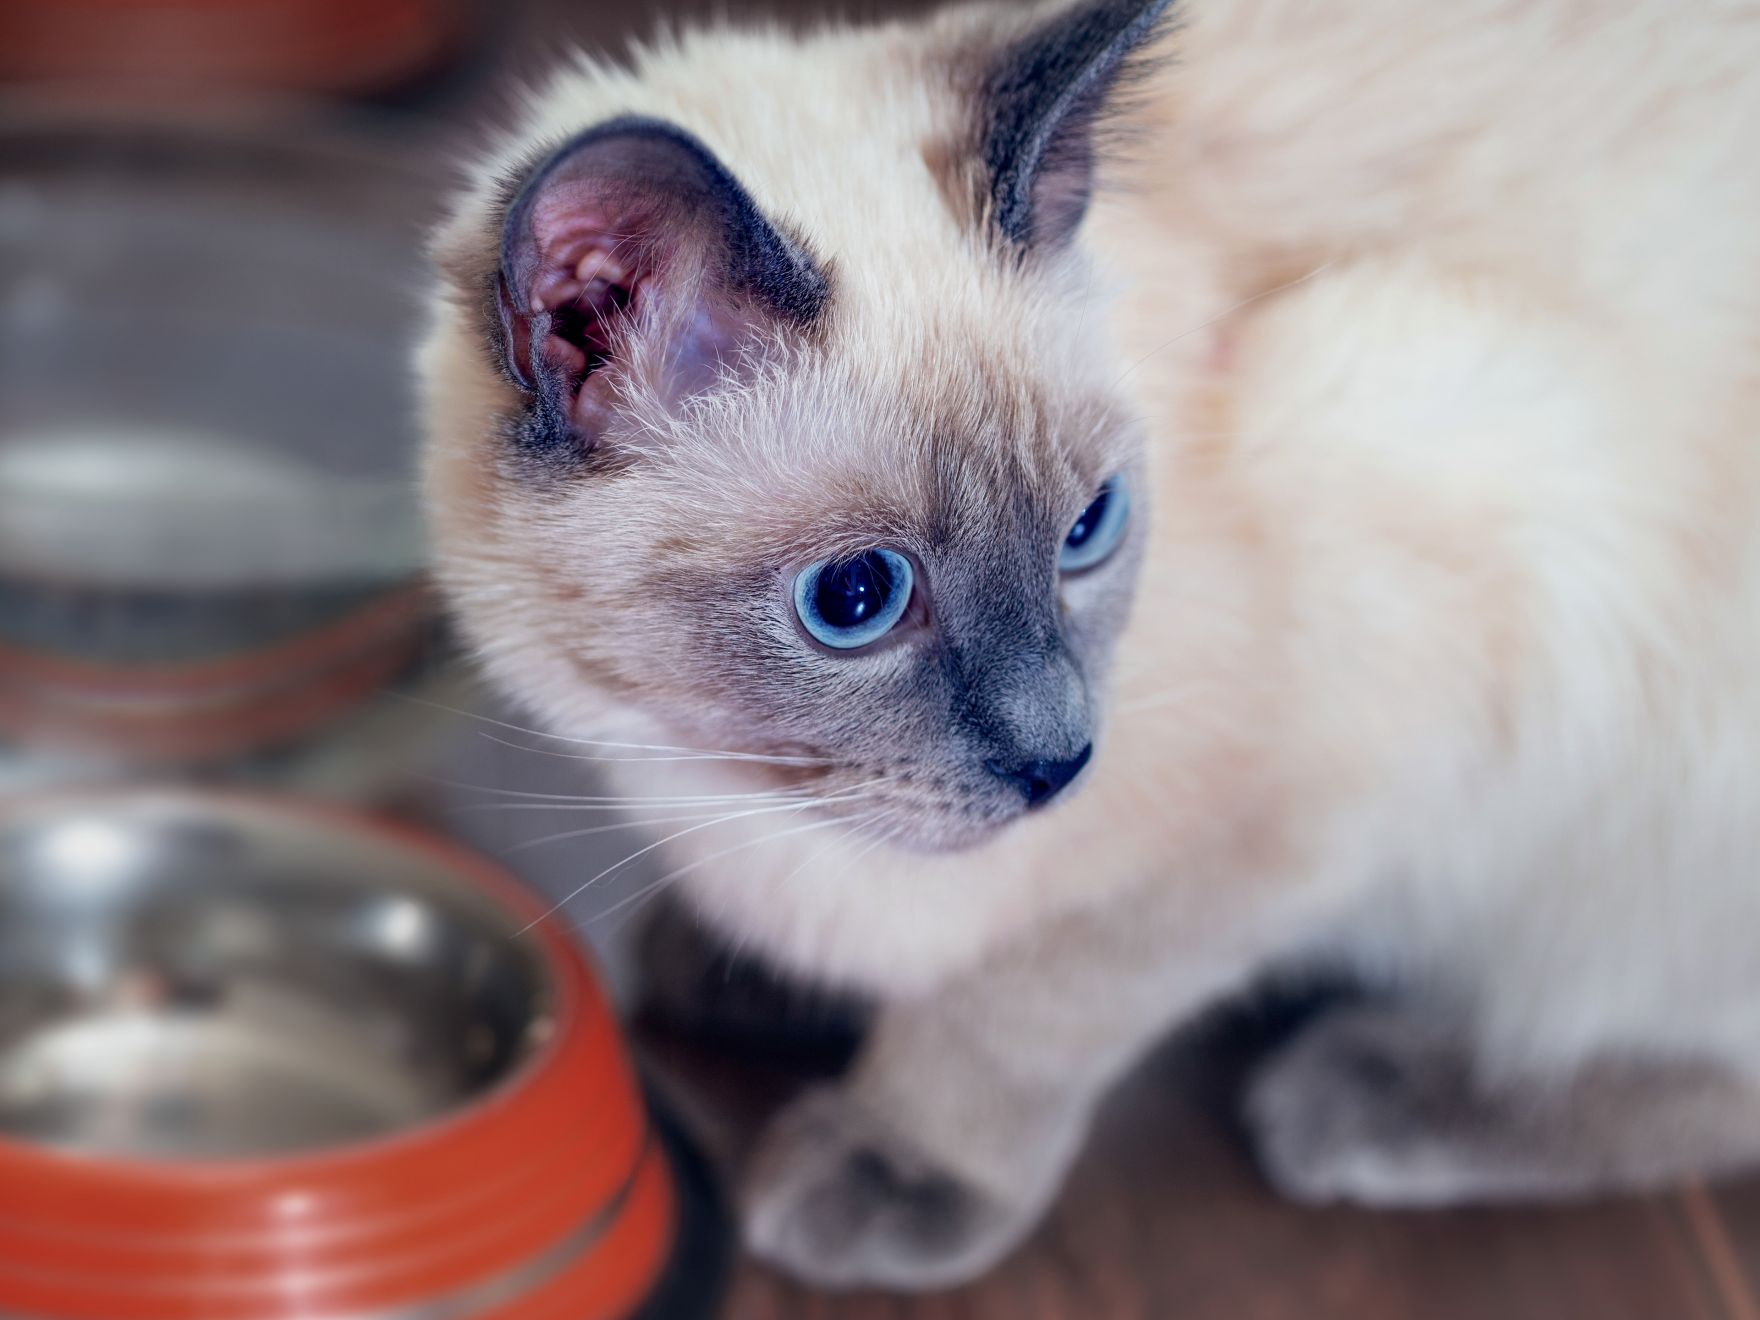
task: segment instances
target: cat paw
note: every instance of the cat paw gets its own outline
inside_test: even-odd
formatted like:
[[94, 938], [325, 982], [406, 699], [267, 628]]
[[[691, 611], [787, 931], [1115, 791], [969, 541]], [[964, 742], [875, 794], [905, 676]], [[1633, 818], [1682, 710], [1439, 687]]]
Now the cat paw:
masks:
[[921, 1291], [953, 1286], [973, 1279], [998, 1260], [1032, 1227], [1032, 1210], [1011, 1208], [888, 1132], [844, 1092], [828, 1089], [810, 1093], [783, 1112], [762, 1142], [750, 1169], [744, 1204], [745, 1236], [753, 1253], [810, 1285], [832, 1289], [874, 1287], [902, 1291]]
[[1453, 1203], [1468, 1193], [1473, 1173], [1457, 1140], [1462, 1118], [1473, 1101], [1469, 1075], [1462, 1058], [1435, 1029], [1404, 1015], [1381, 1010], [1345, 1010], [1322, 1019], [1269, 1061], [1249, 1083], [1245, 1113], [1264, 1172], [1277, 1189], [1292, 1200], [1310, 1204], [1345, 1202], [1378, 1207], [1421, 1207]]

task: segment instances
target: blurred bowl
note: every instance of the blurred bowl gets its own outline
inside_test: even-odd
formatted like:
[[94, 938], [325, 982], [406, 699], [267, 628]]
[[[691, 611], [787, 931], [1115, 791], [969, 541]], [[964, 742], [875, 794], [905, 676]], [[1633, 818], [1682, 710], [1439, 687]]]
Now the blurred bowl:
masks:
[[107, 90], [121, 83], [137, 96], [155, 91], [186, 94], [209, 88], [268, 87], [330, 93], [377, 93], [401, 88], [458, 55], [485, 20], [483, 0], [8, 0], [0, 9], [0, 79], [99, 79]]
[[88, 117], [12, 101], [0, 108], [0, 562], [0, 739], [101, 751], [146, 764], [214, 763], [313, 733], [410, 668], [432, 617], [422, 591], [423, 541], [412, 470], [416, 438], [407, 360], [425, 280], [422, 233], [441, 177], [416, 138], [334, 127], [258, 127], [241, 111], [224, 127], [211, 118]]
[[[542, 904], [487, 863], [447, 843], [354, 815], [251, 797], [146, 791], [41, 797], [0, 807], [0, 1286], [0, 1313], [44, 1320], [272, 1320], [376, 1316], [567, 1320], [626, 1317], [656, 1292], [678, 1244], [676, 1187], [663, 1145], [655, 1139], [615, 1023], [579, 953], [545, 917]], [[666, 1317], [690, 1315], [671, 1292]], [[713, 1281], [687, 1280], [705, 1301]]]

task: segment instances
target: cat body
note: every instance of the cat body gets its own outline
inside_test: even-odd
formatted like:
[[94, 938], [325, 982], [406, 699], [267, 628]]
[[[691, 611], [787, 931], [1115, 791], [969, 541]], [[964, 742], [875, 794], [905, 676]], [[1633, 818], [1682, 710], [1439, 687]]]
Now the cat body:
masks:
[[[424, 355], [434, 442], [428, 474], [444, 580], [491, 672], [564, 736], [737, 752], [744, 757], [611, 765], [629, 794], [725, 800], [733, 809], [665, 846], [696, 906], [731, 937], [800, 972], [860, 987], [887, 1005], [854, 1075], [786, 1114], [753, 1168], [747, 1230], [758, 1249], [821, 1282], [923, 1287], [967, 1277], [1017, 1241], [1052, 1194], [1104, 1089], [1165, 1029], [1270, 970], [1319, 962], [1351, 970], [1390, 997], [1322, 1019], [1253, 1082], [1247, 1110], [1270, 1174], [1294, 1196], [1391, 1204], [1575, 1194], [1760, 1161], [1760, 566], [1760, 18], [1749, 4], [1194, 0], [1173, 24], [1127, 31], [1157, 6], [1093, 5], [1095, 31], [1069, 28], [1069, 7], [956, 9], [922, 23], [807, 35], [694, 33], [643, 54], [632, 71], [585, 68], [556, 80], [497, 158], [524, 162], [593, 124], [639, 115], [691, 133], [774, 222], [791, 297], [765, 296], [763, 346], [720, 355], [713, 385], [618, 393], [604, 450], [677, 468], [638, 497], [527, 454], [506, 419], [544, 388], [495, 371], [480, 309], [511, 184], [487, 173], [439, 244], [454, 289]], [[737, 542], [801, 546], [792, 562], [861, 545], [812, 543], [807, 510], [849, 487], [970, 520], [977, 533], [900, 532], [935, 590], [923, 628], [955, 638], [932, 690], [966, 732], [918, 756], [934, 722], [899, 697], [869, 701], [848, 666], [790, 677], [779, 624], [680, 661], [626, 564], [674, 555], [686, 577]], [[1114, 563], [1038, 587], [1026, 505], [1068, 522], [1112, 473], [1129, 473], [1132, 527]], [[1092, 764], [1056, 803], [1017, 818], [963, 774], [975, 738], [1071, 752], [1091, 736]], [[1129, 60], [1106, 122], [1071, 121], [1095, 143], [1091, 200], [1064, 144], [1030, 145]], [[1006, 132], [972, 109], [1044, 81], [1070, 94]], [[829, 320], [795, 343], [779, 325], [822, 294]], [[848, 774], [799, 778], [851, 747]], [[918, 672], [895, 690], [928, 704], [931, 680]]]

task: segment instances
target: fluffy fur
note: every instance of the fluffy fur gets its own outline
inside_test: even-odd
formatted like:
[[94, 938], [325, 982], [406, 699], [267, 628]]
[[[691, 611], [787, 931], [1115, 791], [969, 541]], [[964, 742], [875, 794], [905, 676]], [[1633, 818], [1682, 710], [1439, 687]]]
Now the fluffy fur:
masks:
[[[774, 815], [728, 821], [670, 846], [706, 916], [793, 969], [867, 988], [890, 1004], [855, 1075], [786, 1116], [753, 1169], [748, 1227], [757, 1248], [821, 1282], [921, 1287], [969, 1276], [1018, 1240], [1053, 1191], [1099, 1094], [1166, 1027], [1273, 966], [1325, 959], [1396, 992], [1396, 1007], [1319, 1027], [1258, 1080], [1248, 1103], [1271, 1174], [1292, 1194], [1395, 1204], [1631, 1186], [1760, 1159], [1760, 612], [1760, 21], [1750, 4], [1593, 0], [1191, 0], [1101, 150], [1099, 195], [1068, 250], [1024, 264], [987, 238], [971, 125], [979, 70], [1041, 19], [1009, 5], [863, 31], [694, 33], [644, 51], [631, 71], [581, 64], [540, 94], [439, 242], [452, 281], [423, 357], [433, 438], [428, 479], [443, 579], [492, 673], [565, 735], [772, 753], [824, 750], [705, 690], [674, 619], [598, 592], [657, 559], [709, 580], [763, 543], [824, 555], [861, 520], [815, 523], [816, 511], [926, 502], [924, 429], [950, 435], [961, 475], [1033, 469], [1035, 498], [1063, 513], [1115, 465], [1141, 465], [1140, 586], [1126, 627], [1127, 570], [1071, 607], [1096, 620], [1081, 660], [1098, 727], [1094, 768], [1056, 808], [982, 832], [779, 832]], [[506, 171], [575, 131], [622, 114], [654, 115], [693, 132], [831, 271], [835, 320], [816, 349], [777, 351], [758, 375], [642, 427], [629, 462], [654, 465], [650, 486], [620, 505], [577, 474], [551, 482], [505, 452], [516, 391], [495, 369], [476, 310]], [[617, 768], [632, 793], [733, 793], [785, 783], [760, 765], [706, 761]], [[714, 683], [773, 684], [775, 655], [730, 657]], [[941, 812], [939, 790], [888, 787], [898, 820]]]

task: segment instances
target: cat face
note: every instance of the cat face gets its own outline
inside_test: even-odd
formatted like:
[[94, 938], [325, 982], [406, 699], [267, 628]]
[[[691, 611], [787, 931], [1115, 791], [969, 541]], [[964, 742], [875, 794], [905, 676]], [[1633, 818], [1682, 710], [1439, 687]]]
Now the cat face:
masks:
[[[465, 627], [496, 675], [566, 732], [638, 729], [655, 741], [736, 753], [749, 777], [831, 798], [860, 827], [924, 848], [970, 845], [1077, 784], [1101, 734], [1107, 660], [1128, 612], [1149, 509], [1132, 418], [1110, 389], [1121, 368], [1085, 329], [1097, 316], [1074, 243], [1093, 170], [1090, 141], [1102, 96], [1160, 7], [1106, 5], [1004, 44], [978, 94], [967, 144], [906, 217], [844, 248], [803, 224], [778, 221], [699, 137], [660, 117], [612, 116], [529, 158], [473, 201], [441, 241], [453, 295], [425, 360], [434, 440], [428, 477], [443, 578]], [[929, 171], [922, 154], [897, 163], [904, 192]], [[949, 104], [973, 94], [950, 78]], [[1040, 82], [1022, 93], [1023, 66]]]

